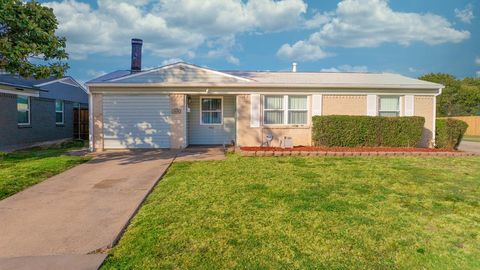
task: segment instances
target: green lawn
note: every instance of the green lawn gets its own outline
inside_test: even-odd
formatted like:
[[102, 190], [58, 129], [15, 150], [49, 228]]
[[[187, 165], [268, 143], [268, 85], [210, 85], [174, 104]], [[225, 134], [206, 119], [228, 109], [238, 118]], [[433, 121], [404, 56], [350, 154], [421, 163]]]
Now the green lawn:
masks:
[[480, 269], [480, 158], [370, 158], [366, 157], [344, 158], [314, 158], [288, 157], [251, 158], [232, 155], [225, 161], [174, 163], [164, 178], [149, 197], [104, 265], [102, 269]]
[[476, 142], [480, 142], [480, 136], [471, 136], [465, 135], [463, 139], [463, 140], [468, 141]]
[[65, 151], [83, 146], [83, 142], [75, 141], [58, 146], [49, 148], [36, 148], [14, 152], [8, 154], [0, 153], [0, 199], [3, 199], [25, 189], [30, 186], [38, 183], [52, 176], [90, 159], [86, 157], [77, 157], [64, 155]]

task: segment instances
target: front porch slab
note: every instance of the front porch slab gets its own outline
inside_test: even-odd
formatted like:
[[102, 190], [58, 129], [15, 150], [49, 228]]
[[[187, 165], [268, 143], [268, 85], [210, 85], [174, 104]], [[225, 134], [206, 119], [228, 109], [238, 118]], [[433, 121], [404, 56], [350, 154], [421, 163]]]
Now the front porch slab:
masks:
[[191, 161], [219, 160], [224, 160], [226, 151], [223, 146], [189, 146], [181, 151], [176, 157], [174, 162]]

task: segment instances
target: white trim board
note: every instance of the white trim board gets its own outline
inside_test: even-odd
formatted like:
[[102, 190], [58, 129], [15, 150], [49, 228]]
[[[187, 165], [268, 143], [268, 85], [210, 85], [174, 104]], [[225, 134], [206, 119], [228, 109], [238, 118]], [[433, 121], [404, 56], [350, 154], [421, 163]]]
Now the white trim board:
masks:
[[[37, 87], [41, 87], [52, 84], [57, 83], [61, 83], [80, 88], [87, 93], [88, 93], [87, 89], [84, 87], [74, 79], [72, 77], [68, 76], [69, 77], [65, 77], [57, 79], [39, 84], [35, 85]], [[69, 81], [71, 82], [66, 82]]]
[[255, 127], [253, 128], [260, 127], [260, 109], [261, 109], [260, 105], [261, 101], [261, 97], [260, 94], [254, 94], [250, 95], [250, 127]]
[[0, 89], [0, 93], [3, 93], [16, 95], [20, 95], [32, 97], [39, 97], [39, 92], [34, 90], [14, 90]]
[[312, 106], [311, 104], [312, 110], [312, 116], [321, 116], [323, 112], [323, 96], [320, 94], [313, 94], [312, 97]]
[[[199, 117], [201, 127], [202, 126], [213, 126], [211, 125], [219, 126], [223, 125], [224, 119], [224, 103], [223, 96], [200, 96], [199, 99], [199, 105], [200, 117]], [[221, 101], [221, 122], [219, 123], [203, 123], [202, 115], [204, 111], [202, 109], [202, 100], [204, 99], [220, 99]]]
[[[265, 91], [254, 91], [256, 92], [248, 91], [216, 91], [209, 88], [208, 94], [205, 90], [194, 91], [188, 90], [183, 91], [178, 89], [160, 90], [156, 89], [152, 90], [140, 90], [133, 88], [132, 89], [120, 90], [116, 89], [115, 91], [96, 90], [90, 91], [93, 93], [98, 93], [107, 95], [110, 94], [122, 94], [126, 95], [149, 94], [180, 94], [203, 95], [209, 94], [216, 95], [251, 95], [255, 94], [268, 95], [285, 95], [283, 94], [292, 95], [310, 95], [315, 94], [328, 95], [359, 96], [365, 96], [370, 94], [377, 95], [389, 95], [404, 96], [402, 95], [413, 94], [410, 92], [400, 92], [396, 93], [388, 92], [382, 92], [378, 91], [376, 92], [325, 92], [316, 90], [308, 91], [310, 92], [302, 91], [295, 92], [289, 91], [273, 91], [269, 92]], [[414, 92], [413, 95], [430, 96], [437, 96], [438, 94], [434, 93]]]

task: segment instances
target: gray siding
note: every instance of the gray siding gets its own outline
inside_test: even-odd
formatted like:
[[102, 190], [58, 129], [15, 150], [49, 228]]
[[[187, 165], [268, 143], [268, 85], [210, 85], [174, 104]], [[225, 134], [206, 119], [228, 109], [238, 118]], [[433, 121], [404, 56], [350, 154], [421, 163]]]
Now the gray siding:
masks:
[[170, 99], [168, 95], [105, 95], [103, 99], [104, 143], [104, 148], [108, 149], [137, 148], [170, 148]]
[[228, 144], [233, 140], [235, 140], [235, 126], [236, 128], [235, 119], [236, 110], [235, 101], [235, 96], [229, 95], [231, 96], [223, 96], [223, 125], [200, 125], [200, 96], [190, 96], [190, 101], [189, 105], [190, 111], [188, 114], [188, 143], [194, 145], [199, 145]]
[[69, 101], [81, 103], [88, 106], [88, 94], [84, 90], [79, 87], [73, 86], [65, 83], [58, 82], [49, 84], [42, 87], [42, 90], [46, 90], [48, 92], [40, 91], [40, 97], [52, 99], [68, 100]]
[[65, 101], [65, 123], [61, 126], [57, 126], [55, 122], [55, 101], [50, 99], [31, 97], [30, 100], [31, 107], [30, 116], [30, 126], [18, 126], [17, 121], [17, 114], [16, 95], [0, 93], [0, 148], [22, 146], [39, 142], [56, 140], [68, 138], [73, 138], [73, 107], [71, 102]]

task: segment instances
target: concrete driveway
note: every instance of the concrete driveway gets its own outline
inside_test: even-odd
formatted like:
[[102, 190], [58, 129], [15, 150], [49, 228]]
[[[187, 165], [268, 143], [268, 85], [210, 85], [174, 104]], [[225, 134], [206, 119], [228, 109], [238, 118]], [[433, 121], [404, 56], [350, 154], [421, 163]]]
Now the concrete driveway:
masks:
[[[101, 155], [86, 163], [64, 172], [8, 198], [0, 201], [0, 269], [18, 269], [32, 267], [36, 269], [42, 265], [61, 265], [68, 269], [95, 269], [106, 255], [92, 255], [81, 257], [111, 247], [118, 240], [120, 234], [145, 198], [169, 166], [175, 156], [175, 151], [158, 151], [113, 152]], [[74, 264], [66, 267], [69, 262]]]
[[459, 150], [467, 152], [472, 152], [478, 154], [480, 154], [480, 142], [464, 141], [462, 141], [459, 147]]

